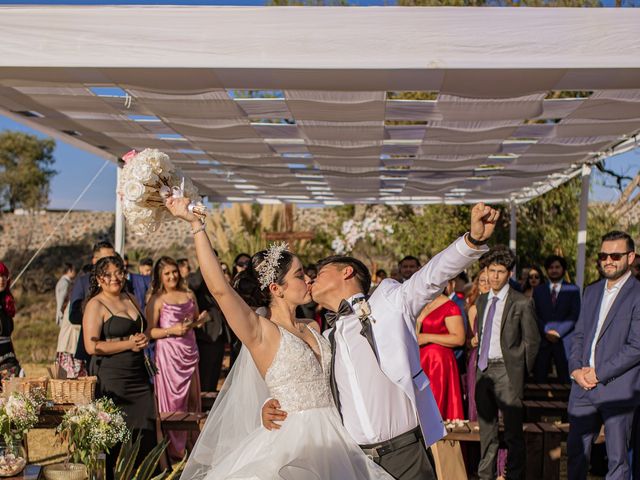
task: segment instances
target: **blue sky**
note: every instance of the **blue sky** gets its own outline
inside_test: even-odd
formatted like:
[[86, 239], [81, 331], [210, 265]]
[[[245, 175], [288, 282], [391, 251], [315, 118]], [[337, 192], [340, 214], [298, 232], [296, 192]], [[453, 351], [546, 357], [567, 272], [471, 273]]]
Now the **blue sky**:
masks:
[[[105, 160], [58, 140], [55, 152], [55, 169], [59, 172], [53, 179], [51, 186], [50, 208], [65, 209], [69, 207], [88, 182], [102, 166]], [[190, 5], [228, 5], [247, 6], [264, 5], [266, 0], [228, 0], [224, 1], [204, 0], [158, 0], [152, 1], [142, 0], [121, 2], [94, 0], [57, 0], [43, 1], [21, 0], [0, 0], [0, 4], [51, 4], [100, 5], [106, 4], [171, 5], [179, 4]], [[116, 169], [114, 164], [109, 164], [92, 187], [78, 204], [77, 209], [92, 210], [114, 210], [115, 199]], [[633, 175], [640, 170], [640, 148], [607, 161], [607, 168]], [[615, 199], [616, 190], [603, 187], [605, 179], [597, 172], [592, 178], [592, 199], [598, 201]], [[0, 115], [0, 130], [9, 129], [42, 135], [42, 134]], [[363, 6], [396, 4], [394, 0], [349, 0], [350, 4]], [[604, 6], [612, 6], [616, 0], [603, 0]]]

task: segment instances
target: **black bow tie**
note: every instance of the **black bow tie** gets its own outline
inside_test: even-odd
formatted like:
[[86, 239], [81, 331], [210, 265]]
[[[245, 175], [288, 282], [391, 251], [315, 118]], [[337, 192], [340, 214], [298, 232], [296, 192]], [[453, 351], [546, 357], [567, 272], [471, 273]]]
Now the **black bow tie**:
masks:
[[354, 313], [352, 306], [345, 300], [342, 300], [337, 311], [338, 312], [328, 312], [325, 314], [325, 318], [329, 327], [333, 327], [338, 319], [342, 316], [349, 315]]

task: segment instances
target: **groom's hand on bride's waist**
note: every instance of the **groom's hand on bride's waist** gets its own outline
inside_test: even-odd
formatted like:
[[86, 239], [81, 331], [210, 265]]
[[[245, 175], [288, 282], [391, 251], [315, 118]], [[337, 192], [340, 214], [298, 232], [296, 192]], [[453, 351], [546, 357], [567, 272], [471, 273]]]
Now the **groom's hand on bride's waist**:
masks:
[[281, 422], [285, 420], [288, 414], [280, 409], [281, 407], [277, 399], [268, 399], [263, 405], [261, 412], [262, 425], [269, 430], [280, 429], [280, 425], [275, 422]]

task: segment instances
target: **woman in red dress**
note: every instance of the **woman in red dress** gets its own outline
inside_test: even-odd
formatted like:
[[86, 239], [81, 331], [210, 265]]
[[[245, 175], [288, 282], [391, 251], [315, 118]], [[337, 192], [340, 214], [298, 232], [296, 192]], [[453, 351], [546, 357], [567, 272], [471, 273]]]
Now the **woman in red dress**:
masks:
[[447, 420], [464, 419], [463, 399], [459, 372], [454, 354], [453, 348], [465, 345], [465, 332], [462, 315], [458, 306], [446, 296], [442, 295], [425, 307], [418, 318], [422, 318], [417, 325], [417, 333], [420, 350], [422, 368], [430, 380], [431, 387], [443, 419]]

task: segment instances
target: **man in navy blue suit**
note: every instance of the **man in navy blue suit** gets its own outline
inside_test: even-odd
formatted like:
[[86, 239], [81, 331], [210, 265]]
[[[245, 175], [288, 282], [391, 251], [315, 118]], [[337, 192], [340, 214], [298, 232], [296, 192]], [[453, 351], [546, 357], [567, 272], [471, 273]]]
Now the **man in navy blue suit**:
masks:
[[556, 255], [550, 255], [545, 261], [545, 269], [549, 280], [535, 288], [533, 295], [541, 338], [541, 342], [534, 370], [534, 378], [537, 383], [549, 383], [549, 372], [552, 360], [555, 364], [559, 383], [570, 383], [568, 360], [575, 323], [578, 319], [580, 311], [580, 292], [577, 286], [564, 280], [568, 262], [563, 257]]
[[570, 428], [567, 446], [569, 480], [583, 480], [587, 478], [591, 445], [604, 422], [608, 467], [607, 480], [628, 480], [631, 475], [628, 452], [631, 444], [634, 413], [640, 404], [640, 282], [632, 276], [630, 267], [635, 258], [635, 245], [628, 233], [613, 231], [603, 237], [597, 262], [603, 279], [587, 287], [584, 292], [582, 308], [574, 333], [569, 363], [573, 383], [569, 403], [569, 414]]

